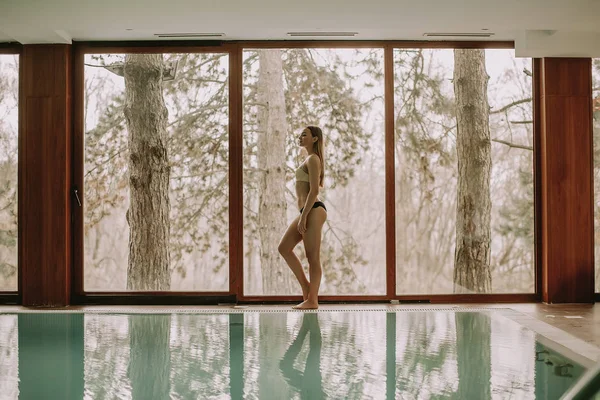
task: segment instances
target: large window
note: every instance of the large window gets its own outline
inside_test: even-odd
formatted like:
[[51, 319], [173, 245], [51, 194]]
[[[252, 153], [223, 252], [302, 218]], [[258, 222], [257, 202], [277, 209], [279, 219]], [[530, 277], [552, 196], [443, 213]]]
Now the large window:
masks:
[[18, 291], [17, 223], [18, 210], [17, 203], [18, 163], [17, 157], [18, 149], [18, 74], [19, 55], [0, 54], [0, 291]]
[[[286, 228], [299, 215], [294, 172], [307, 156], [297, 141], [304, 127], [315, 125], [323, 129], [325, 148], [325, 182], [319, 194], [329, 213], [323, 229], [321, 252], [323, 272], [320, 296], [387, 296], [387, 252], [396, 252], [396, 296], [535, 292], [532, 70], [531, 59], [516, 58], [513, 49], [393, 49], [393, 58], [393, 126], [393, 146], [386, 151], [384, 45], [379, 48], [246, 48], [241, 51], [240, 68], [233, 76], [232, 102], [243, 102], [232, 110], [231, 118], [242, 125], [230, 127], [229, 51], [238, 51], [235, 46], [200, 50], [196, 53], [134, 54], [85, 54], [84, 69], [84, 143], [83, 196], [84, 253], [83, 292], [172, 291], [223, 293], [230, 291], [230, 267], [243, 282], [232, 281], [236, 296], [300, 296], [301, 288], [277, 248]], [[395, 249], [386, 239], [386, 195], [395, 196]], [[386, 192], [386, 156], [394, 155], [395, 192]], [[230, 223], [242, 232], [242, 243], [230, 242], [229, 207], [235, 216], [242, 209], [241, 219]], [[242, 261], [230, 265], [229, 247], [243, 248]], [[308, 276], [308, 265], [302, 241], [295, 250]], [[230, 153], [241, 157], [242, 165], [228, 158]]]
[[[323, 270], [321, 295], [385, 295], [385, 203], [383, 67], [383, 49], [324, 49], [296, 48], [291, 49], [261, 49], [244, 51], [243, 63], [244, 119], [243, 187], [244, 201], [244, 295], [282, 295], [301, 294], [300, 287], [278, 251], [278, 244], [287, 227], [299, 213], [294, 184], [294, 171], [306, 157], [298, 145], [299, 135], [306, 126], [317, 125], [323, 129], [325, 149], [325, 184], [319, 195], [326, 205], [329, 216], [323, 229], [321, 259]], [[308, 274], [308, 267], [302, 243], [295, 249]]]
[[398, 295], [464, 293], [534, 293], [534, 253], [532, 73], [531, 59], [515, 59], [514, 50], [395, 49], [394, 53], [395, 103], [396, 244], [397, 270], [396, 291]]
[[229, 59], [227, 53], [201, 53], [195, 54], [91, 54], [85, 55], [84, 220], [84, 291], [229, 291], [229, 229], [228, 225], [229, 161], [228, 107], [229, 97]]

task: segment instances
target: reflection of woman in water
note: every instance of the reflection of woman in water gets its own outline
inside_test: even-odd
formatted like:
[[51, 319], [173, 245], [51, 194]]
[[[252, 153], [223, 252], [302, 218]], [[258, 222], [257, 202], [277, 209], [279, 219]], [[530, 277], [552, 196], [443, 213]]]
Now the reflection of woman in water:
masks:
[[[323, 187], [324, 173], [324, 154], [323, 135], [320, 128], [313, 126], [309, 126], [302, 131], [299, 140], [299, 145], [307, 150], [308, 156], [296, 171], [296, 192], [300, 214], [295, 218], [286, 231], [279, 245], [279, 251], [298, 280], [301, 286], [303, 294], [303, 302], [293, 308], [302, 309], [318, 309], [318, 294], [322, 273], [320, 258], [320, 250], [322, 229], [327, 217], [327, 211], [325, 205], [318, 197], [320, 187]], [[309, 265], [310, 283], [306, 278], [301, 264], [293, 250], [300, 241], [303, 241]]]
[[[322, 387], [322, 378], [320, 368], [321, 340], [321, 334], [317, 313], [304, 313], [301, 327], [296, 338], [287, 350], [280, 362], [280, 369], [284, 377], [289, 384], [299, 390], [301, 399], [308, 399], [315, 400], [327, 398]], [[310, 345], [304, 373], [294, 369], [293, 364], [301, 349], [307, 333], [310, 333]]]

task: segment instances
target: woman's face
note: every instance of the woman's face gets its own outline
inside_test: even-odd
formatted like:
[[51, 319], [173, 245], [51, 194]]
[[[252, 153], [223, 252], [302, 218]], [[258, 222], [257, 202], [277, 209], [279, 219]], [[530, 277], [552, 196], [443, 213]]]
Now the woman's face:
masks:
[[311, 132], [309, 128], [305, 128], [302, 132], [299, 139], [299, 145], [306, 148], [313, 145], [313, 137]]

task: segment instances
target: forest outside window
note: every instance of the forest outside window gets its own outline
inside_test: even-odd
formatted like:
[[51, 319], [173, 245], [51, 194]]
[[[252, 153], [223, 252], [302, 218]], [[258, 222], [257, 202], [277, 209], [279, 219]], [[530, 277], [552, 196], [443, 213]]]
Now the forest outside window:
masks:
[[[325, 183], [319, 195], [327, 206], [328, 216], [323, 232], [321, 255], [323, 274], [321, 296], [386, 296], [386, 251], [396, 252], [396, 295], [535, 293], [532, 70], [531, 59], [516, 58], [512, 49], [394, 49], [394, 149], [395, 167], [396, 248], [386, 248], [384, 48], [245, 48], [242, 53], [242, 161], [243, 251], [242, 268], [244, 296], [300, 295], [300, 287], [278, 251], [279, 240], [297, 213], [293, 172], [304, 159], [295, 139], [306, 125], [319, 125], [325, 134]], [[85, 55], [84, 291], [157, 291], [228, 292], [229, 280], [229, 189], [229, 145], [229, 60], [227, 52], [190, 54], [91, 54]], [[304, 266], [308, 267], [301, 242], [295, 250]]]
[[395, 105], [396, 253], [396, 291], [397, 295], [438, 294], [530, 293], [535, 292], [533, 150], [532, 59], [516, 58], [512, 49], [395, 49], [394, 54]]
[[16, 292], [18, 288], [18, 253], [17, 246], [18, 206], [17, 201], [18, 179], [18, 127], [19, 73], [19, 55], [13, 54], [0, 54], [0, 292]]
[[[385, 295], [386, 285], [385, 231], [384, 104], [383, 49], [364, 49], [292, 48], [288, 49], [246, 49], [243, 54], [244, 132], [243, 178], [244, 184], [244, 295], [284, 295], [301, 294], [300, 287], [278, 251], [278, 244], [289, 223], [298, 215], [294, 190], [294, 171], [307, 156], [301, 153], [298, 140], [301, 131], [308, 125], [317, 125], [323, 130], [325, 149], [325, 182], [318, 196], [326, 203], [328, 217], [323, 230], [321, 249], [323, 272], [320, 295]], [[300, 242], [295, 250], [308, 274], [308, 267], [303, 246]]]

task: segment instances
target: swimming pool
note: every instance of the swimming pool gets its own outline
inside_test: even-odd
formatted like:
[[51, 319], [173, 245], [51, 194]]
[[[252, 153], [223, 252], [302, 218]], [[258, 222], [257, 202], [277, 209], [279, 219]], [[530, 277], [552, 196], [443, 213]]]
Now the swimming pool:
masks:
[[322, 399], [421, 399], [440, 398], [463, 399], [558, 399], [585, 371], [584, 366], [558, 352], [551, 342], [498, 312], [460, 312], [452, 311], [384, 312], [371, 311], [267, 312], [136, 314], [61, 312], [0, 314], [0, 399]]

